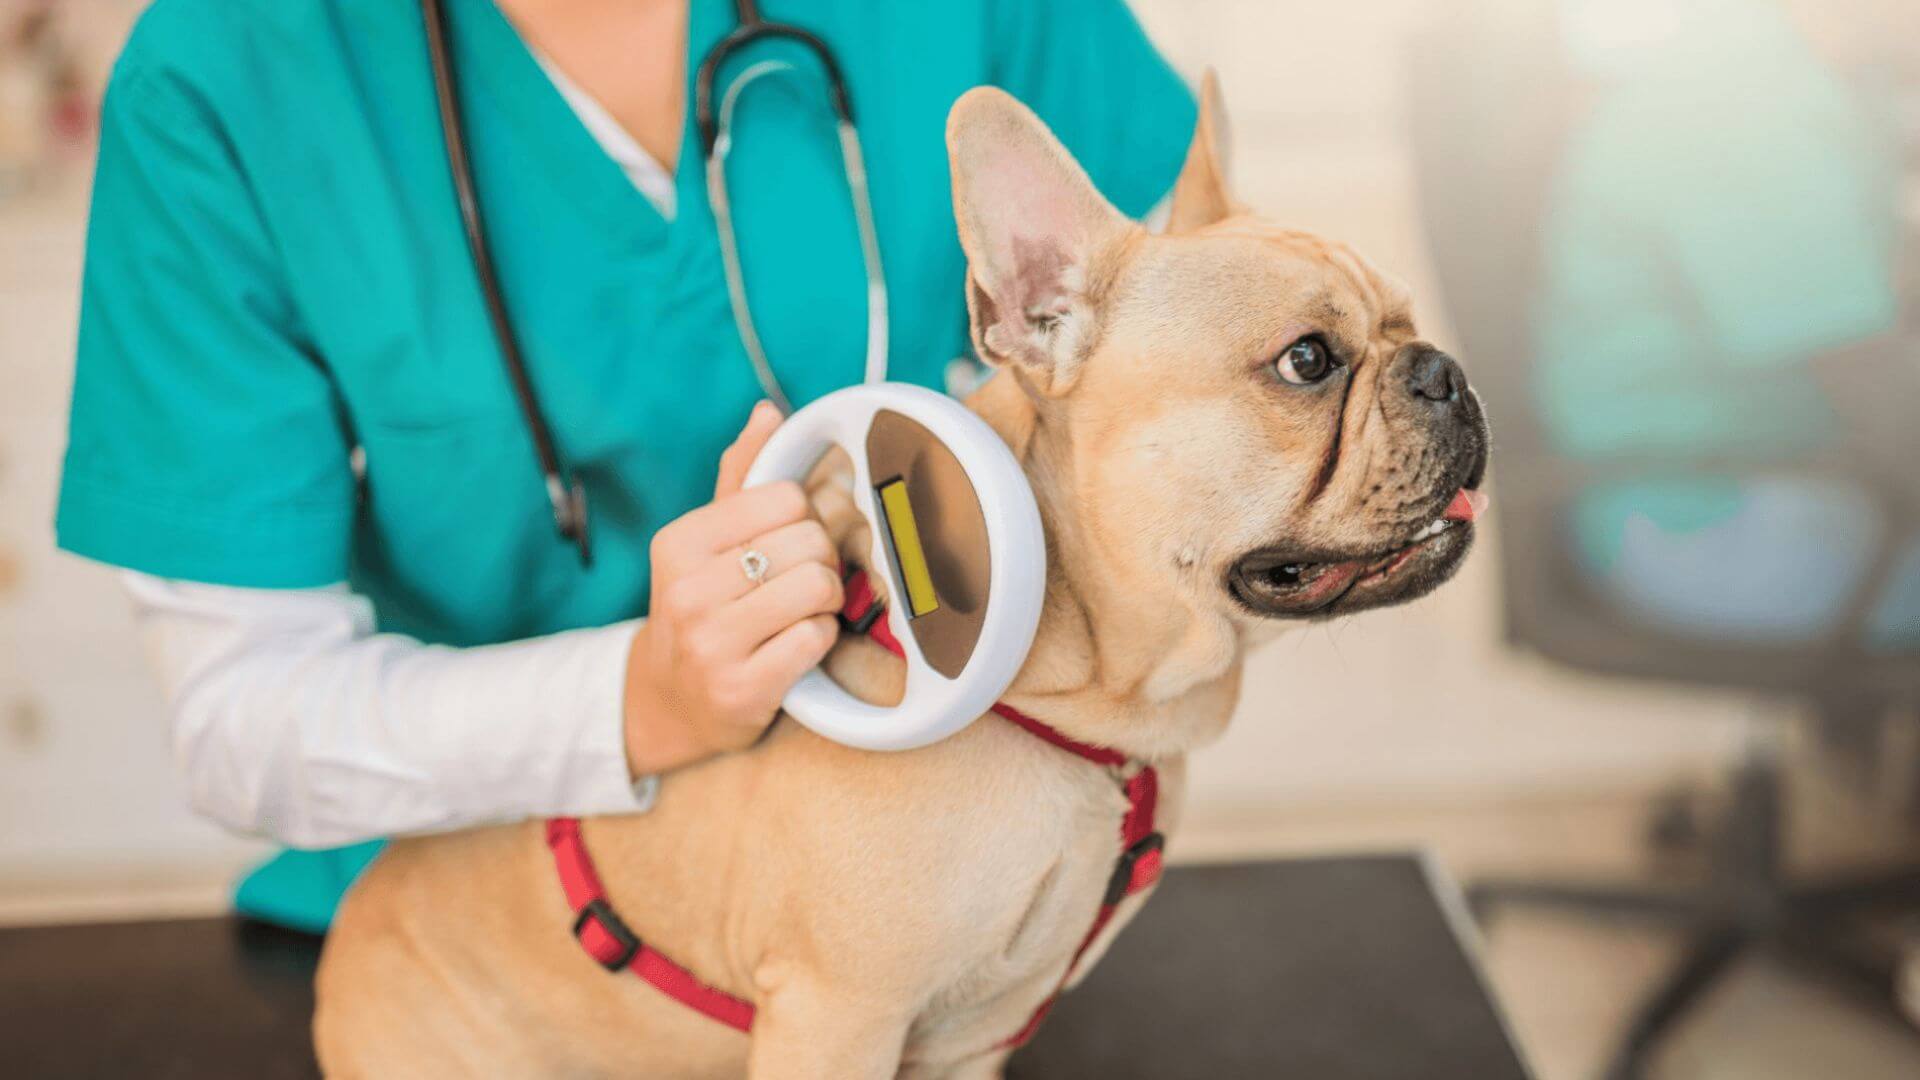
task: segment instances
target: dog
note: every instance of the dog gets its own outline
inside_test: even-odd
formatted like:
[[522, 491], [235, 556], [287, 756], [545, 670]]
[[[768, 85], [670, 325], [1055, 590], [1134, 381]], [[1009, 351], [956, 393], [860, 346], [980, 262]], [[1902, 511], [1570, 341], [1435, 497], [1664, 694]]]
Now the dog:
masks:
[[[966, 402], [1006, 440], [1029, 474], [1046, 526], [1047, 590], [1039, 634], [1005, 702], [1073, 740], [1118, 751], [1158, 772], [1161, 831], [1177, 827], [1186, 753], [1220, 735], [1234, 708], [1244, 653], [1290, 624], [1412, 600], [1447, 580], [1470, 548], [1489, 442], [1481, 409], [1457, 363], [1417, 336], [1406, 290], [1342, 245], [1255, 218], [1231, 199], [1219, 153], [1220, 96], [1210, 76], [1165, 233], [1157, 236], [1117, 212], [1034, 114], [998, 89], [969, 90], [952, 108], [947, 132], [974, 347], [997, 373]], [[1114, 774], [992, 715], [936, 745], [896, 755], [856, 751], [780, 722], [758, 746], [668, 775], [651, 813], [585, 821], [582, 830], [612, 901], [639, 937], [713, 987], [755, 1006], [747, 1036], [626, 973], [608, 974], [581, 947], [539, 822], [394, 842], [344, 900], [317, 976], [316, 1047], [331, 1077], [620, 1076], [979, 1080], [1000, 1075], [1012, 1041], [1068, 976], [1083, 976], [1151, 891], [1130, 894], [1080, 953], [1114, 875], [1117, 825], [1130, 805]], [[904, 667], [872, 640], [845, 634], [827, 661], [833, 677], [870, 701], [898, 701]], [[823, 517], [850, 559], [867, 549], [850, 502], [823, 499]]]

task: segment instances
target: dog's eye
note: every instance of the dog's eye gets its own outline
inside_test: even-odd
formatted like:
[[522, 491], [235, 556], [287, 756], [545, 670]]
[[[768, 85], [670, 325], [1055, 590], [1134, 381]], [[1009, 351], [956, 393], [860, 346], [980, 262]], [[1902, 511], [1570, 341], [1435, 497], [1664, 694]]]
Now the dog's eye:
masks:
[[1340, 366], [1324, 339], [1316, 335], [1302, 338], [1291, 346], [1275, 361], [1275, 371], [1283, 381], [1296, 385], [1308, 385], [1322, 381]]

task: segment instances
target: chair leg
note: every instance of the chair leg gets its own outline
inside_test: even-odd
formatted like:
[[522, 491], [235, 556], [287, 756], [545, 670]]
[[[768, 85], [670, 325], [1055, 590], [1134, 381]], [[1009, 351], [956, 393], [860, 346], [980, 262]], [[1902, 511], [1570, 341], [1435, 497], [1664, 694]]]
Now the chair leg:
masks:
[[1660, 1040], [1717, 981], [1750, 940], [1745, 934], [1735, 930], [1718, 930], [1693, 940], [1678, 967], [1672, 971], [1658, 989], [1643, 1001], [1626, 1030], [1605, 1076], [1609, 1080], [1646, 1080], [1646, 1068]]
[[1611, 919], [1626, 919], [1692, 926], [1702, 922], [1709, 908], [1697, 894], [1652, 889], [1588, 887], [1525, 881], [1484, 881], [1473, 884], [1467, 891], [1468, 905], [1480, 922], [1486, 923], [1497, 908], [1509, 906], [1527, 906], [1561, 910]]
[[1920, 902], [1920, 867], [1864, 875], [1845, 880], [1831, 880], [1794, 890], [1793, 905], [1797, 911], [1814, 916], [1911, 906]]
[[1920, 1015], [1906, 969], [1911, 960], [1897, 943], [1877, 940], [1870, 935], [1844, 932], [1832, 917], [1810, 921], [1803, 920], [1782, 930], [1773, 948], [1778, 958], [1799, 973], [1817, 979], [1835, 991], [1847, 994], [1855, 1005], [1881, 1018], [1899, 1030], [1909, 1033], [1920, 1046]]
[[1823, 978], [1840, 990], [1852, 992], [1859, 1002], [1880, 1008], [1890, 1017], [1902, 1019], [1895, 996], [1897, 985], [1897, 959], [1892, 951], [1875, 948], [1867, 941], [1835, 932], [1831, 926], [1810, 926], [1782, 932], [1775, 951], [1780, 959], [1809, 975]]

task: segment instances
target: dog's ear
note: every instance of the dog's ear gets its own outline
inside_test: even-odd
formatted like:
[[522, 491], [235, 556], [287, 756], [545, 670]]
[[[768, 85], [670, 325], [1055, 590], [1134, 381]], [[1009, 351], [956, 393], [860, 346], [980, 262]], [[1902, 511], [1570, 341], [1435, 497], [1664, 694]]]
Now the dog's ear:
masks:
[[1227, 160], [1228, 136], [1227, 119], [1216, 73], [1210, 68], [1203, 76], [1199, 97], [1199, 112], [1195, 131], [1183, 169], [1176, 183], [1166, 232], [1172, 234], [1189, 232], [1224, 219], [1238, 210], [1227, 183]]
[[974, 347], [983, 361], [1016, 366], [1039, 393], [1064, 394], [1093, 344], [1102, 266], [1107, 252], [1136, 226], [1101, 196], [1084, 171], [1034, 113], [1001, 90], [981, 86], [961, 96], [950, 113], [947, 130], [956, 215], [961, 241], [969, 262], [967, 293]]

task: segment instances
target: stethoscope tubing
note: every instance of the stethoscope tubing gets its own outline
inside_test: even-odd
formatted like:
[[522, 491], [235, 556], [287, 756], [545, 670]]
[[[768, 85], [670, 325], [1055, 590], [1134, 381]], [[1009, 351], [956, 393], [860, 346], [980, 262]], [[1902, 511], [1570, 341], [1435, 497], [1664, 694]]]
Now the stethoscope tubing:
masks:
[[[759, 74], [750, 69], [715, 107], [714, 90], [720, 68], [731, 55], [756, 42], [771, 39], [793, 40], [812, 52], [825, 71], [867, 275], [868, 345], [864, 373], [867, 383], [885, 381], [887, 368], [888, 301], [864, 157], [840, 65], [823, 39], [801, 27], [764, 20], [754, 0], [734, 0], [739, 24], [703, 57], [695, 78], [695, 118], [701, 141], [710, 206], [714, 214], [736, 328], [763, 393], [787, 415], [794, 410], [767, 357], [748, 303], [725, 174], [731, 111], [740, 89]], [[465, 238], [491, 328], [533, 446], [559, 534], [575, 545], [584, 568], [593, 566], [585, 488], [564, 465], [529, 372], [504, 296], [481, 213], [471, 158], [466, 143], [444, 0], [421, 0], [430, 62], [448, 164]]]
[[[732, 144], [730, 119], [741, 92], [757, 78], [789, 65], [769, 59], [750, 66], [731, 83], [719, 106], [716, 143], [705, 162], [708, 199], [715, 221], [728, 296], [741, 344], [764, 394], [785, 415], [792, 415], [793, 407], [772, 366], [758, 332], [744, 278], [729, 192], [726, 183], [726, 164]], [[862, 150], [856, 127], [845, 119], [836, 120], [836, 131], [861, 246], [866, 281], [868, 323], [864, 381], [870, 384], [885, 381], [888, 363], [888, 299]]]
[[478, 200], [475, 179], [458, 104], [458, 85], [449, 45], [449, 34], [443, 0], [421, 0], [430, 60], [448, 162], [463, 230], [492, 330], [533, 446], [559, 534], [576, 546], [583, 567], [591, 568], [593, 560], [584, 489], [576, 477], [565, 472], [529, 372], [503, 296]]
[[719, 132], [719, 118], [714, 105], [714, 88], [720, 66], [735, 53], [760, 40], [775, 38], [795, 41], [808, 49], [820, 62], [827, 75], [830, 100], [839, 122], [848, 125], [854, 124], [851, 103], [838, 62], [824, 40], [806, 29], [791, 24], [767, 22], [761, 18], [752, 0], [736, 0], [736, 10], [739, 14], [739, 25], [731, 31], [706, 54], [697, 71], [695, 84], [696, 120], [704, 156], [712, 157]]

